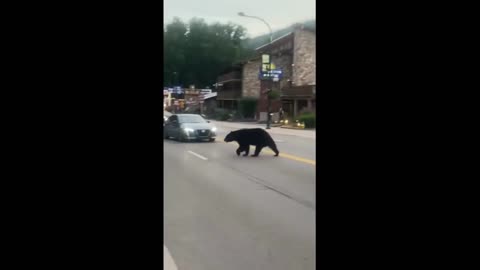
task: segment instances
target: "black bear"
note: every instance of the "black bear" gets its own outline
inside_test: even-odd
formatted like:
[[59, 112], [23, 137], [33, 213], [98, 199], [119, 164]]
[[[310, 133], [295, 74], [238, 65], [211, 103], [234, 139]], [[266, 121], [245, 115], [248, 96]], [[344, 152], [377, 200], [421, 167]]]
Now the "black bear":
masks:
[[225, 142], [230, 142], [235, 141], [239, 144], [239, 148], [236, 151], [238, 157], [242, 151], [246, 153], [242, 156], [247, 156], [250, 149], [250, 145], [256, 146], [255, 153], [251, 156], [255, 157], [258, 156], [262, 149], [267, 146], [275, 152], [275, 156], [279, 156], [279, 152], [277, 148], [275, 143], [270, 135], [264, 129], [258, 128], [251, 129], [242, 129], [230, 132], [224, 139]]

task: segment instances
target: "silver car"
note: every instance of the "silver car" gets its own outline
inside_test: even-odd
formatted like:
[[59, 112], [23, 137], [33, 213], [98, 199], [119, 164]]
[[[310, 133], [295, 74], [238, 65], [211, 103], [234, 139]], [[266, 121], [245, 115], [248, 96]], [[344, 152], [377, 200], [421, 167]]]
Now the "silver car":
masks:
[[176, 114], [169, 117], [165, 124], [164, 129], [164, 138], [167, 139], [171, 137], [181, 141], [198, 140], [207, 140], [211, 142], [215, 141], [216, 135], [216, 127], [211, 124], [201, 116], [196, 114]]

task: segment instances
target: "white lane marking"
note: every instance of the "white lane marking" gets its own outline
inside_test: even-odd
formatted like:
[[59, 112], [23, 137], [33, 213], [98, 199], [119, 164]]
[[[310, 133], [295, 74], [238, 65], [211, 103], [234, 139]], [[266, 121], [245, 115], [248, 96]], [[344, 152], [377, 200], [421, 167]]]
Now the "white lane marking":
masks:
[[189, 153], [196, 156], [197, 157], [204, 160], [209, 160], [207, 158], [192, 151], [188, 151], [188, 153]]
[[163, 249], [164, 257], [164, 264], [163, 269], [168, 270], [176, 270], [178, 269], [167, 247], [164, 244], [164, 251]]

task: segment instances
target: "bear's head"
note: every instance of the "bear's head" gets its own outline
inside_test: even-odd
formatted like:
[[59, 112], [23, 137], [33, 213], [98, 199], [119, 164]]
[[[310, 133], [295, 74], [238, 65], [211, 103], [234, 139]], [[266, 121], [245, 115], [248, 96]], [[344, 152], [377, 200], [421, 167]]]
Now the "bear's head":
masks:
[[231, 132], [229, 133], [228, 133], [224, 140], [226, 142], [231, 142], [236, 140], [237, 138], [236, 134], [235, 132]]

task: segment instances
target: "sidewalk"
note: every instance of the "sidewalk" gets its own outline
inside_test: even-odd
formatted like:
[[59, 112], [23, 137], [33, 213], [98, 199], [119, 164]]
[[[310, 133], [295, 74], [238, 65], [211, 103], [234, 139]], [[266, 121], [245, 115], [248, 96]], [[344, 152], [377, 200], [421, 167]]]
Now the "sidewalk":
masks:
[[[289, 129], [278, 127], [272, 127], [267, 131], [272, 134], [285, 135], [302, 137], [312, 139], [316, 139], [316, 130], [307, 130]], [[265, 129], [267, 124], [260, 124], [248, 122], [244, 123], [245, 122], [229, 122], [210, 120], [210, 122], [218, 127], [229, 129], [255, 128], [261, 128]]]

